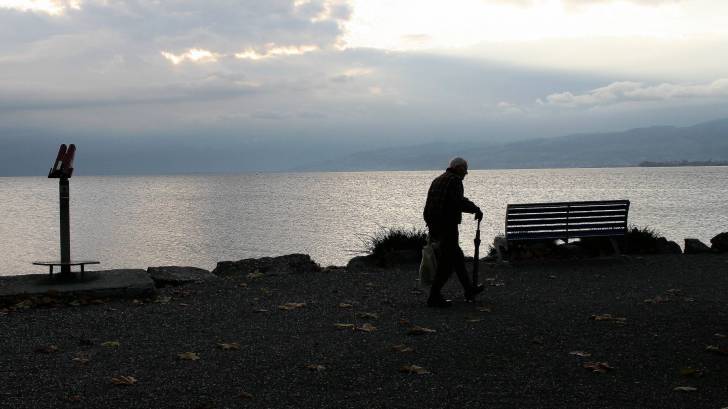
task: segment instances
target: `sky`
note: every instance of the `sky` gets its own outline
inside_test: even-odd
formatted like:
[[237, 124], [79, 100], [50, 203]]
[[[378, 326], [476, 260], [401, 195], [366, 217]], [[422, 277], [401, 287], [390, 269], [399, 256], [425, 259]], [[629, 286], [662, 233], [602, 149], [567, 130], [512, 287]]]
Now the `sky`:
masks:
[[17, 173], [17, 169], [45, 168], [59, 142], [77, 142], [80, 151], [95, 155], [94, 166], [124, 172], [143, 162], [146, 170], [195, 171], [279, 170], [328, 159], [360, 150], [452, 141], [491, 142], [589, 132], [613, 131], [656, 125], [686, 125], [728, 116], [728, 2], [721, 0], [262, 0], [217, 1], [32, 0], [0, 0], [0, 142], [8, 148], [0, 156], [0, 175]]

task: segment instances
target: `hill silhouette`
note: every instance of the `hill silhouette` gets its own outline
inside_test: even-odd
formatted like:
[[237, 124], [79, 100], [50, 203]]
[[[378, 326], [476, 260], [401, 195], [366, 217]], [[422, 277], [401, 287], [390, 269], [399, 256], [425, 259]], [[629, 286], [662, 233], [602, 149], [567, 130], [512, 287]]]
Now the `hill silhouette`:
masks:
[[578, 134], [549, 138], [538, 138], [510, 143], [470, 143], [452, 144], [440, 143], [365, 151], [346, 156], [340, 159], [312, 165], [300, 170], [418, 170], [443, 168], [444, 158], [461, 155], [469, 160], [471, 168], [478, 169], [602, 167], [636, 166], [643, 161], [662, 162], [687, 161], [728, 161], [728, 117], [687, 127], [659, 126], [633, 129], [621, 132]]

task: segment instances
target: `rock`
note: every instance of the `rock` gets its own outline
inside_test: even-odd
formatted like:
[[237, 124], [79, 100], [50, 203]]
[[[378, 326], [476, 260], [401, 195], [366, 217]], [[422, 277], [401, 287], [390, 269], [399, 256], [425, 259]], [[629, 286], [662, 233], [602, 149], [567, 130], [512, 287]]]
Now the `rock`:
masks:
[[395, 266], [405, 264], [419, 264], [421, 260], [422, 254], [422, 250], [397, 250], [395, 251], [391, 251], [386, 253], [383, 258], [380, 262], [381, 265], [386, 266]]
[[697, 239], [689, 238], [685, 238], [685, 249], [684, 254], [694, 254], [711, 253], [712, 251], [708, 246]]
[[724, 232], [717, 235], [710, 240], [712, 250], [721, 253], [728, 252], [728, 232]]
[[237, 261], [226, 261], [218, 262], [216, 267], [211, 273], [220, 276], [246, 276], [253, 273], [260, 274], [273, 274], [290, 273], [295, 274], [321, 271], [321, 267], [312, 260], [308, 254], [291, 254], [277, 257], [265, 257], [256, 259], [250, 258]]
[[172, 286], [177, 286], [193, 282], [198, 282], [213, 279], [217, 279], [217, 277], [208, 271], [200, 268], [192, 267], [168, 266], [161, 266], [159, 267], [148, 267], [147, 272], [157, 287]]
[[661, 237], [656, 240], [655, 246], [657, 254], [682, 254], [682, 250], [679, 245], [673, 241], [669, 241], [663, 237]]
[[357, 256], [352, 258], [347, 264], [346, 269], [350, 271], [366, 271], [377, 267], [377, 261], [374, 256], [370, 255], [364, 256]]

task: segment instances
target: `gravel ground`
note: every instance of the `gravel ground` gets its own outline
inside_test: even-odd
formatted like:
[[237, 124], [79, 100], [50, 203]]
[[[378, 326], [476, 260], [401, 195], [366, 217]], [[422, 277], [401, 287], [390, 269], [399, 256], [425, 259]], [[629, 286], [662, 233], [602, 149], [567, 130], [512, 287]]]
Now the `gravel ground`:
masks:
[[[629, 257], [601, 260], [484, 266], [482, 276], [488, 286], [477, 303], [464, 303], [455, 278], [445, 290], [457, 301], [452, 309], [434, 310], [424, 307], [426, 294], [415, 287], [416, 266], [388, 271], [331, 270], [319, 273], [229, 279], [160, 290], [160, 302], [119, 300], [93, 305], [34, 308], [0, 313], [0, 408], [227, 408], [250, 407], [289, 408], [627, 408], [720, 408], [728, 406], [728, 355], [728, 307], [724, 301], [728, 282], [728, 255]], [[335, 323], [376, 326], [372, 332], [337, 329]], [[610, 368], [601, 373], [582, 367], [587, 362], [606, 362]], [[422, 335], [407, 334], [414, 324], [437, 331]], [[402, 373], [405, 365], [417, 365], [430, 373]], [[132, 376], [133, 385], [116, 385], [111, 379]], [[305, 303], [304, 307], [280, 310], [283, 303]], [[198, 361], [179, 358], [184, 352], [196, 352]], [[413, 349], [409, 352], [398, 352], [391, 348], [399, 343]], [[596, 320], [591, 317], [610, 313], [613, 319]], [[675, 391], [675, 387], [693, 387], [694, 391]], [[705, 350], [710, 344], [719, 350]]]

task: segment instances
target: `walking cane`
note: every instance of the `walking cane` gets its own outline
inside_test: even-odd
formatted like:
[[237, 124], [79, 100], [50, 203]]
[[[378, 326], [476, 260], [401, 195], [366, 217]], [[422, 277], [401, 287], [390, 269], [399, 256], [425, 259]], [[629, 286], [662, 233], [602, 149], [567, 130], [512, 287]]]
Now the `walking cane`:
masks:
[[479, 247], [481, 242], [480, 237], [480, 224], [481, 220], [478, 220], [476, 233], [474, 241], [474, 254], [472, 276], [472, 282], [473, 288], [477, 287], [479, 283], [478, 272], [479, 274]]

